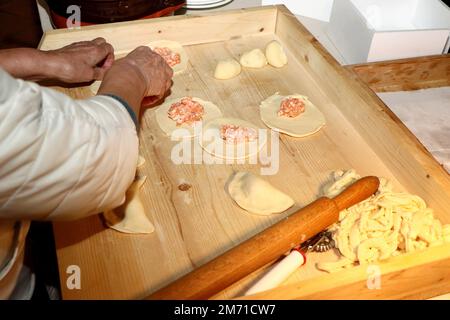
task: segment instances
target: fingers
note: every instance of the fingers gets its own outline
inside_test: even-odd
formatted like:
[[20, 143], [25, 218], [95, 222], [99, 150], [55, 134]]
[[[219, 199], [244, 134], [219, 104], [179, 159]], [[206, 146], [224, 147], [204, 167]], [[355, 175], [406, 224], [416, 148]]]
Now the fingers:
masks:
[[107, 69], [99, 67], [94, 67], [93, 70], [93, 79], [96, 80], [102, 80], [107, 70]]
[[93, 43], [97, 45], [101, 45], [107, 42], [106, 41], [104, 38], [100, 37], [97, 37], [99, 38], [94, 38], [96, 39], [92, 40]]
[[169, 90], [171, 87], [173, 83], [172, 79], [169, 79], [166, 84], [165, 88], [165, 92]]
[[104, 42], [96, 47], [95, 54], [96, 54], [95, 58], [96, 58], [94, 63], [97, 64], [108, 57], [109, 56], [114, 54], [114, 50], [111, 44]]
[[152, 96], [163, 97], [172, 84], [173, 70], [160, 55], [154, 52], [148, 46], [140, 46], [127, 55], [126, 59], [135, 65], [139, 70], [146, 80], [146, 87], [147, 85], [146, 96]]
[[113, 53], [109, 53], [106, 58], [95, 66], [101, 68], [107, 70], [113, 65], [114, 61], [114, 55]]

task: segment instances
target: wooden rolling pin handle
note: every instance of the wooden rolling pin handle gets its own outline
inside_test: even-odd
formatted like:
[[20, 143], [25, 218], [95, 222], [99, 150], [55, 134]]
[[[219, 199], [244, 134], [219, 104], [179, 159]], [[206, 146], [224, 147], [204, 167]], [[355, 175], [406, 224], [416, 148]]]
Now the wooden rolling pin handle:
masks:
[[148, 299], [180, 299], [184, 300], [193, 299], [207, 299], [270, 262], [278, 258], [297, 245], [307, 240], [334, 223], [338, 220], [340, 210], [364, 200], [377, 191], [379, 183], [377, 178], [369, 177], [360, 180], [334, 199], [324, 197], [320, 198], [251, 238], [191, 272], [149, 296]]
[[380, 182], [378, 178], [373, 176], [369, 176], [360, 179], [348, 187], [342, 192], [333, 199], [339, 211], [341, 211], [354, 205], [368, 198], [378, 190]]

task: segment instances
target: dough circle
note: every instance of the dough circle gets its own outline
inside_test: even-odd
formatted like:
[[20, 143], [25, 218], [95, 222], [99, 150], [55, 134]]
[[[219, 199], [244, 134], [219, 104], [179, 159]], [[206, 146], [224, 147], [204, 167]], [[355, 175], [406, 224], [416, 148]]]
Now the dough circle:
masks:
[[152, 50], [157, 47], [161, 48], [164, 47], [169, 48], [172, 52], [177, 53], [180, 55], [180, 63], [172, 67], [174, 74], [174, 75], [179, 74], [186, 70], [188, 65], [188, 56], [185, 50], [181, 44], [177, 42], [168, 40], [158, 40], [148, 44], [147, 46], [151, 48]]
[[217, 65], [214, 73], [214, 77], [217, 79], [222, 80], [230, 79], [240, 74], [241, 70], [241, 66], [239, 62], [234, 59], [230, 58], [231, 59], [227, 59], [219, 61]]
[[232, 176], [232, 177], [228, 184], [228, 192], [233, 200], [242, 208], [251, 213], [262, 215], [269, 215], [275, 213], [281, 213], [294, 205], [294, 200], [284, 193], [274, 187], [268, 182], [253, 174], [248, 172], [238, 172]]
[[[260, 107], [260, 113], [262, 121], [269, 127], [275, 130], [294, 137], [303, 137], [311, 135], [319, 131], [326, 123], [324, 115], [317, 108], [307, 97], [297, 94], [285, 96], [276, 94], [261, 102]], [[282, 100], [286, 98], [300, 98], [305, 100], [305, 112], [295, 118], [290, 118], [282, 116], [278, 116], [278, 113]]]
[[240, 64], [245, 67], [252, 68], [261, 68], [267, 65], [267, 61], [266, 57], [263, 52], [259, 49], [253, 49], [253, 50], [243, 53], [243, 54], [240, 59]]
[[275, 40], [273, 40], [266, 46], [265, 53], [267, 60], [269, 64], [275, 67], [280, 68], [287, 64], [287, 57], [285, 52], [283, 48], [280, 44], [280, 43]]
[[[206, 123], [203, 127], [202, 136], [199, 141], [202, 148], [210, 154], [216, 157], [224, 159], [244, 159], [258, 153], [267, 142], [267, 135], [260, 135], [260, 128], [259, 128], [251, 123], [238, 118], [217, 118]], [[221, 126], [227, 124], [251, 128], [255, 129], [258, 133], [258, 138], [254, 141], [238, 143], [236, 144], [226, 143], [221, 137], [220, 132]]]
[[[156, 47], [166, 47], [180, 55], [180, 63], [172, 67], [174, 75], [179, 74], [186, 70], [188, 65], [188, 56], [186, 52], [181, 44], [177, 42], [168, 40], [159, 40], [149, 43], [147, 46], [153, 49]], [[90, 85], [89, 88], [92, 94], [96, 95], [98, 91], [102, 81], [101, 80], [97, 80]], [[125, 57], [128, 53], [123, 53], [115, 57], [116, 60]]]
[[201, 98], [192, 97], [192, 101], [193, 100], [199, 103], [203, 106], [204, 110], [203, 121], [198, 122], [194, 125], [190, 125], [184, 124], [177, 126], [175, 121], [174, 121], [168, 117], [168, 112], [171, 106], [175, 103], [181, 100], [183, 98], [178, 98], [167, 101], [156, 109], [155, 114], [157, 123], [163, 132], [167, 135], [171, 136], [176, 130], [181, 129], [186, 129], [182, 131], [180, 130], [177, 134], [177, 138], [187, 138], [196, 136], [199, 130], [194, 130], [196, 126], [222, 116], [222, 112], [216, 105], [211, 102], [202, 100]]

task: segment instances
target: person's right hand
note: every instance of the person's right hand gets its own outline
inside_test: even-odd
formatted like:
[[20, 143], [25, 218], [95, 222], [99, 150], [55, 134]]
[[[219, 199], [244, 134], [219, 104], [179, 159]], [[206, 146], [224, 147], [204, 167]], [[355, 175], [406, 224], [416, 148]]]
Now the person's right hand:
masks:
[[142, 46], [135, 49], [124, 58], [117, 60], [116, 64], [120, 65], [124, 64], [132, 67], [139, 71], [146, 86], [145, 96], [155, 96], [162, 97], [170, 87], [172, 83], [173, 70], [165, 61], [161, 56], [152, 51], [149, 47]]
[[114, 62], [111, 68], [106, 72], [97, 95], [106, 94], [112, 94], [120, 97], [126, 101], [134, 111], [136, 115], [140, 114], [141, 105], [145, 97], [153, 96], [154, 100], [156, 101], [163, 97], [172, 84], [173, 71], [163, 58], [147, 47], [138, 47], [125, 57]]

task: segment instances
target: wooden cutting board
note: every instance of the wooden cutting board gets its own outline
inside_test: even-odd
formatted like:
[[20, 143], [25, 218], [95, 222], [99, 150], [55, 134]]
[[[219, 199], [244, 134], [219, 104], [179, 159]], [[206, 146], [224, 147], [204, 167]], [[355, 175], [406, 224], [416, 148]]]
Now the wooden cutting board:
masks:
[[[106, 228], [100, 215], [74, 222], [55, 223], [54, 227], [63, 299], [127, 299], [144, 297], [278, 221], [316, 198], [334, 170], [354, 168], [362, 175], [373, 175], [390, 178], [398, 191], [405, 190], [423, 197], [443, 222], [450, 222], [450, 178], [413, 136], [366, 85], [362, 83], [350, 72], [339, 65], [283, 5], [217, 13], [196, 17], [177, 17], [90, 27], [72, 31], [56, 31], [46, 34], [40, 48], [51, 49], [76, 41], [103, 36], [120, 52], [160, 39], [177, 40], [184, 45], [190, 59], [188, 71], [175, 77], [170, 97], [194, 96], [214, 102], [226, 116], [242, 118], [265, 129], [259, 117], [258, 108], [260, 102], [276, 92], [305, 94], [324, 114], [328, 123], [321, 131], [307, 138], [292, 138], [281, 134], [279, 141], [279, 160], [277, 173], [263, 178], [294, 198], [296, 205], [286, 213], [264, 217], [249, 214], [237, 206], [226, 193], [224, 187], [233, 172], [242, 170], [260, 174], [261, 164], [174, 164], [170, 155], [176, 143], [165, 136], [156, 123], [154, 109], [147, 110], [143, 116], [140, 133], [140, 152], [146, 159], [145, 165], [137, 171], [139, 175], [146, 175], [148, 179], [141, 193], [148, 217], [156, 225], [155, 233], [148, 235], [134, 235], [122, 234]], [[262, 48], [273, 39], [279, 40], [287, 51], [289, 64], [283, 68], [244, 69], [237, 78], [219, 82], [212, 77], [217, 60], [232, 57], [238, 58], [243, 52], [257, 47]], [[315, 261], [335, 259], [334, 252], [320, 255], [310, 254], [310, 262], [288, 281], [296, 282], [323, 276], [315, 267]], [[222, 298], [238, 296], [260, 275], [259, 271], [221, 294]], [[70, 276], [66, 269], [77, 265], [81, 272], [81, 289], [69, 290], [65, 283]], [[85, 87], [60, 90], [76, 98], [90, 97], [90, 91]]]

